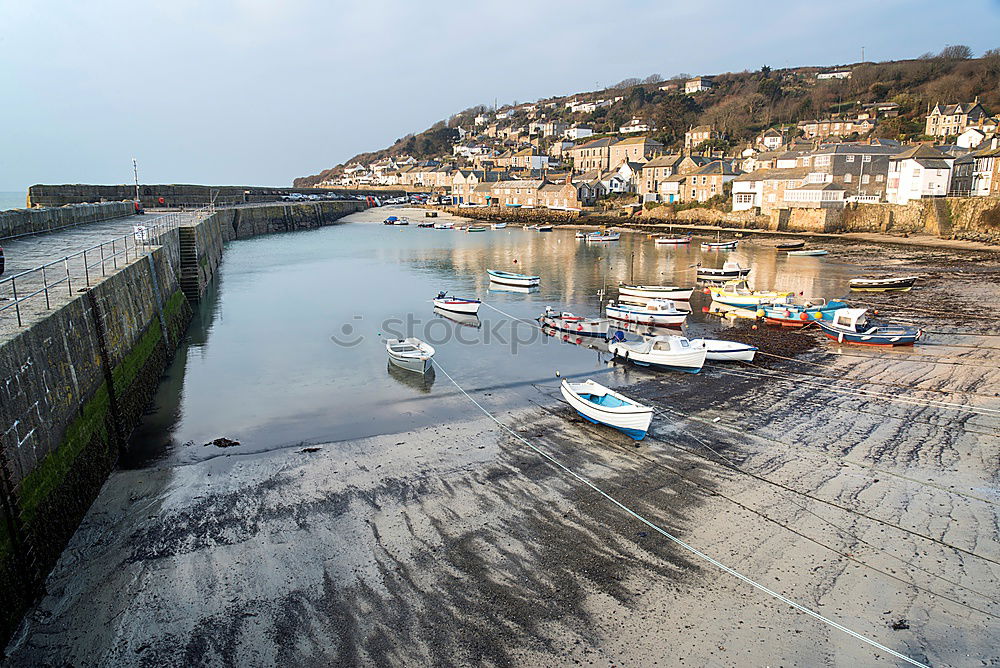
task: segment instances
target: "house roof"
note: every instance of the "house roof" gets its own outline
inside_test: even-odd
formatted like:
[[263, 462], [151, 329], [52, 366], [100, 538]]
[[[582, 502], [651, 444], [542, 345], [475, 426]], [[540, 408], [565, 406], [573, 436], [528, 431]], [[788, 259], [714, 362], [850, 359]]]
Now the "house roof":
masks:
[[772, 136], [777, 137], [782, 137], [782, 133], [773, 128], [769, 128], [761, 135], [768, 138]]
[[575, 146], [572, 150], [590, 149], [597, 148], [604, 148], [616, 143], [614, 138], [606, 137], [604, 138], [594, 140]]
[[713, 128], [709, 125], [700, 125], [695, 127], [688, 131], [689, 133], [704, 132], [711, 132]]
[[763, 169], [745, 173], [736, 176], [734, 181], [752, 181], [779, 180], [795, 180], [804, 178], [810, 173], [810, 168], [806, 167], [794, 167], [792, 168], [783, 168]]
[[703, 166], [692, 174], [701, 175], [717, 175], [730, 176], [742, 173], [733, 170], [731, 164], [727, 161], [716, 160]]
[[914, 160], [923, 167], [927, 169], [949, 169], [952, 167], [946, 159], [928, 159], [918, 158]]
[[890, 160], [902, 160], [913, 159], [917, 160], [924, 159], [946, 159], [947, 155], [938, 150], [925, 145], [918, 145], [903, 151], [895, 155], [891, 156]]
[[838, 184], [832, 183], [810, 183], [790, 189], [793, 190], [825, 191], [844, 191], [847, 189]]
[[615, 143], [614, 146], [633, 145], [639, 145], [662, 146], [662, 143], [644, 136], [641, 137], [636, 137], [623, 139]]
[[683, 156], [679, 155], [664, 155], [655, 158], [642, 165], [642, 168], [673, 167], [682, 160]]
[[977, 101], [966, 103], [950, 104], [946, 105], [936, 104], [932, 110], [931, 115], [937, 114], [944, 115], [967, 114], [971, 113], [976, 107], [980, 107], [981, 112], [985, 114], [985, 112]]

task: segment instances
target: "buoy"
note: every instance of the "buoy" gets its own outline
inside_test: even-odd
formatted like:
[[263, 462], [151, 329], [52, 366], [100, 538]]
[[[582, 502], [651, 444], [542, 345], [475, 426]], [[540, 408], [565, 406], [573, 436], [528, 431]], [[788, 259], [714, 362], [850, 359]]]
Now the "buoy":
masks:
[[711, 293], [710, 289], [707, 287], [703, 289], [703, 294], [708, 295]]
[[560, 371], [556, 370], [555, 375], [556, 377], [560, 377], [561, 375]]
[[875, 315], [879, 314], [878, 313], [878, 310], [874, 310], [873, 313]]
[[759, 327], [755, 324], [750, 328], [753, 330], [757, 330], [758, 328]]
[[817, 311], [812, 315], [814, 315], [814, 319], [818, 320], [822, 319], [822, 313], [818, 311]]
[[756, 312], [757, 317], [763, 317], [765, 316], [765, 312], [764, 309], [758, 309]]
[[710, 310], [708, 306], [704, 306], [703, 308], [702, 306], [702, 312], [704, 313], [708, 313]]
[[808, 314], [804, 312], [800, 314], [799, 318], [804, 321], [808, 320]]

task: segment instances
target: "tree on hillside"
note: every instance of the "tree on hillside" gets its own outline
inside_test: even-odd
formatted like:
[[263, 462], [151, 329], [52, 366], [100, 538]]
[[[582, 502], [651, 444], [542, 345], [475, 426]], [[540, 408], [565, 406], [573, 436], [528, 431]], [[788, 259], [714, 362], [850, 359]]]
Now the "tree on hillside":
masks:
[[938, 54], [938, 58], [945, 59], [960, 59], [964, 60], [972, 57], [972, 51], [967, 45], [948, 45]]
[[651, 74], [644, 79], [641, 83], [648, 84], [654, 84], [662, 82], [664, 80], [660, 74]]

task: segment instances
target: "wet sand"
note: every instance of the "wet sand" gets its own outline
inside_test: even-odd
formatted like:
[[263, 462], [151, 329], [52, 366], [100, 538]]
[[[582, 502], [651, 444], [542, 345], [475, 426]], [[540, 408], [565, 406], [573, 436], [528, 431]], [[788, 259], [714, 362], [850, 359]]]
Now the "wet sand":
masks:
[[[48, 581], [48, 594], [30, 614], [7, 650], [11, 665], [274, 665], [397, 665], [405, 663], [452, 665], [866, 665], [901, 662], [764, 594], [679, 547], [546, 461], [485, 417], [389, 436], [246, 455], [231, 447], [209, 461], [114, 472]], [[1000, 487], [1000, 324], [982, 300], [1000, 301], [1000, 266], [995, 255], [952, 256], [928, 249], [896, 251], [877, 260], [865, 244], [841, 248], [843, 256], [885, 271], [928, 275], [927, 285], [910, 293], [858, 296], [880, 307], [880, 315], [921, 324], [930, 331], [915, 349], [893, 351], [834, 345], [814, 333], [742, 328], [734, 335], [759, 342], [766, 353], [752, 365], [713, 365], [696, 376], [630, 370], [630, 393], [660, 407], [650, 436], [637, 447], [624, 435], [580, 420], [558, 398], [557, 380], [525, 392], [525, 408], [496, 416], [528, 440], [653, 523], [758, 582], [921, 663], [959, 666], [1000, 664]], [[490, 397], [466, 387], [488, 409]]]

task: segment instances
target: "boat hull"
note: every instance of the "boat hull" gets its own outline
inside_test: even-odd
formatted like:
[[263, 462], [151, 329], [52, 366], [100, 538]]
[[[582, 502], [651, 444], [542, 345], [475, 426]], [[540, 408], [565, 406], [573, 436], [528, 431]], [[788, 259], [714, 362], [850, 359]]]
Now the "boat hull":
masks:
[[503, 229], [507, 227], [507, 223], [495, 223], [492, 225], [492, 229], [495, 230]]
[[399, 357], [390, 353], [388, 357], [390, 363], [399, 368], [412, 372], [424, 374], [428, 372], [432, 366], [433, 363], [431, 358], [424, 359], [407, 357]]
[[655, 245], [683, 245], [690, 244], [692, 240], [689, 236], [686, 238], [655, 238]]
[[748, 276], [751, 270], [750, 268], [742, 268], [738, 270], [725, 270], [705, 269], [699, 268], [696, 273], [697, 279], [704, 281], [721, 282], [734, 280]]
[[701, 243], [700, 245], [702, 250], [723, 250], [736, 249], [738, 242], [724, 242], [722, 243]]
[[636, 441], [642, 440], [647, 435], [652, 416], [652, 408], [634, 404], [626, 409], [622, 408], [616, 409], [605, 408], [583, 398], [570, 388], [580, 388], [585, 384], [571, 385], [564, 380], [561, 385], [561, 392], [563, 397], [572, 408], [582, 417], [592, 423], [605, 425], [621, 431]]
[[691, 339], [691, 345], [695, 347], [702, 347], [706, 349], [706, 359], [712, 361], [739, 361], [752, 362], [758, 349], [757, 347], [729, 341], [705, 339]]
[[564, 318], [557, 316], [541, 315], [538, 320], [542, 325], [558, 331], [580, 336], [606, 338], [610, 328], [610, 320], [597, 318]]
[[615, 356], [637, 365], [679, 371], [687, 373], [696, 374], [700, 372], [707, 357], [707, 351], [703, 348], [690, 350], [680, 353], [672, 351], [660, 351], [640, 352], [623, 343], [612, 343], [609, 347], [609, 351]]
[[608, 306], [606, 309], [606, 315], [610, 318], [622, 322], [665, 327], [680, 328], [687, 318], [687, 313], [673, 314], [666, 314], [647, 312], [639, 312]]
[[694, 289], [682, 289], [660, 290], [652, 289], [648, 286], [635, 286], [619, 285], [619, 295], [624, 296], [636, 297], [646, 299], [666, 299], [676, 301], [689, 301]]
[[433, 303], [436, 308], [454, 313], [467, 314], [472, 315], [477, 314], [482, 302], [477, 301], [463, 300], [454, 300], [446, 298], [442, 299], [434, 299]]
[[851, 291], [870, 292], [903, 291], [909, 291], [913, 286], [918, 277], [906, 277], [898, 279], [850, 279], [849, 286]]

